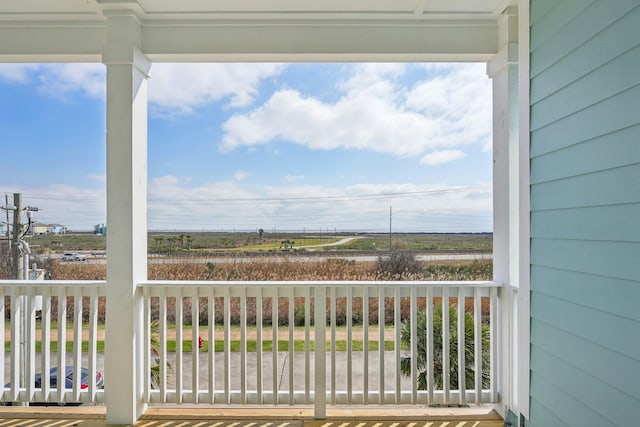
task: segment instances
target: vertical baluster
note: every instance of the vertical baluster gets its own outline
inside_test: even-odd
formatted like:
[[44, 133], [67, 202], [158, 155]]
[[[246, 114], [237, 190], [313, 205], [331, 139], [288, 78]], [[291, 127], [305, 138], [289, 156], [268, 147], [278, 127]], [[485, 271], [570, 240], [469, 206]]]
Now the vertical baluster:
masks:
[[450, 333], [449, 298], [449, 289], [445, 287], [442, 290], [442, 355], [442, 378], [443, 400], [445, 404], [449, 403], [450, 375]]
[[369, 288], [365, 286], [363, 289], [363, 298], [362, 302], [363, 310], [363, 404], [368, 404], [369, 386]]
[[383, 287], [379, 285], [378, 308], [378, 338], [379, 344], [378, 348], [379, 352], [379, 367], [378, 371], [379, 393], [379, 404], [381, 405], [385, 403], [385, 383], [384, 379], [385, 375], [385, 305], [385, 291]]
[[[43, 305], [41, 313], [41, 377], [42, 401], [46, 402], [50, 400], [50, 391], [49, 374], [51, 362], [50, 348], [51, 336], [51, 287], [44, 287], [43, 292]], [[2, 336], [0, 343], [4, 343], [4, 314], [0, 309], [0, 336]], [[4, 298], [0, 294], [0, 305], [4, 307]], [[4, 349], [4, 346], [0, 346], [0, 355]], [[5, 377], [0, 373], [0, 380]], [[0, 368], [4, 370], [4, 362]], [[3, 356], [0, 360], [4, 360]]]
[[479, 288], [474, 288], [474, 344], [475, 374], [475, 392], [476, 394], [475, 399], [476, 403], [482, 403], [482, 345], [481, 300]]
[[160, 345], [159, 353], [159, 378], [160, 400], [161, 403], [167, 403], [167, 296], [165, 288], [161, 288], [159, 299], [160, 306], [159, 319], [159, 347]]
[[215, 385], [215, 326], [215, 289], [211, 287], [208, 293], [208, 350], [209, 364], [208, 368], [209, 372], [208, 380], [209, 386], [209, 397], [208, 401], [211, 405], [215, 403], [215, 394], [216, 390]]
[[241, 290], [240, 305], [240, 354], [241, 361], [240, 364], [240, 378], [241, 400], [243, 404], [247, 404], [246, 396], [247, 380], [246, 376], [247, 368], [247, 357], [246, 350], [247, 342], [246, 331], [247, 327], [246, 304], [246, 288], [244, 285]]
[[314, 287], [315, 308], [314, 313], [315, 339], [315, 375], [314, 410], [314, 418], [323, 420], [326, 416], [326, 287]]
[[466, 403], [466, 363], [465, 359], [466, 355], [465, 330], [465, 303], [464, 288], [459, 286], [458, 293], [457, 318], [457, 330], [458, 340], [457, 344], [458, 354], [458, 378], [459, 402], [461, 405]]
[[224, 302], [224, 374], [224, 397], [226, 405], [231, 403], [231, 386], [230, 382], [231, 360], [231, 354], [230, 350], [231, 340], [230, 330], [231, 324], [231, 311], [230, 306], [231, 302], [230, 291], [228, 287], [225, 287], [223, 294]]
[[353, 301], [353, 288], [350, 286], [347, 287], [346, 307], [347, 333], [347, 401], [347, 405], [352, 403], [353, 376], [352, 355], [353, 350], [352, 345], [352, 339], [353, 307], [352, 309]]
[[310, 364], [310, 355], [311, 351], [310, 346], [310, 309], [311, 305], [310, 290], [310, 286], [305, 286], [304, 291], [304, 302], [305, 318], [304, 322], [305, 324], [305, 403], [307, 404], [311, 403], [310, 394], [310, 377], [311, 373]]
[[[89, 293], [90, 304], [89, 311], [89, 326], [88, 349], [88, 357], [89, 381], [88, 388], [89, 396], [88, 401], [95, 402], [97, 389], [96, 385], [97, 367], [97, 332], [99, 295], [96, 287], [91, 287]], [[149, 402], [149, 391], [150, 387], [148, 374], [150, 369], [149, 362], [149, 329], [145, 335], [145, 379], [146, 377], [145, 386], [146, 401]], [[150, 301], [150, 297], [145, 297], [146, 313], [150, 312], [148, 305], [148, 301]], [[150, 314], [148, 314], [146, 325], [150, 325]], [[148, 288], [145, 288], [145, 291], [148, 295]]]
[[418, 375], [417, 361], [418, 357], [418, 340], [417, 317], [417, 290], [415, 286], [411, 287], [410, 308], [410, 318], [411, 340], [411, 368], [412, 392], [411, 403], [416, 405], [417, 401], [418, 387], [417, 381]]
[[433, 335], [434, 331], [433, 312], [434, 308], [433, 301], [433, 289], [428, 286], [426, 294], [426, 347], [427, 355], [426, 353], [427, 367], [427, 404], [433, 404], [434, 400], [434, 339]]
[[491, 402], [494, 403], [498, 401], [497, 389], [498, 355], [497, 336], [498, 338], [498, 322], [497, 318], [498, 290], [496, 287], [492, 287], [490, 291], [490, 352], [491, 358], [490, 362], [491, 394]]
[[[0, 342], [3, 345], [0, 345], [0, 360], [5, 361], [5, 329], [6, 323], [5, 318], [6, 314], [5, 303], [5, 292], [3, 287], [0, 287]], [[0, 364], [0, 387], [3, 387], [0, 390], [4, 389], [5, 379], [5, 366], [4, 362]], [[0, 399], [3, 398], [3, 393], [4, 392], [0, 391]]]
[[396, 372], [395, 379], [395, 404], [401, 404], [401, 374], [400, 370], [401, 350], [400, 342], [401, 338], [401, 304], [400, 287], [395, 285], [394, 294], [394, 347]]
[[[143, 315], [144, 319], [143, 326], [143, 357], [144, 383], [143, 387], [144, 399], [146, 403], [150, 402], [151, 386], [151, 336], [151, 298], [150, 294], [151, 290], [149, 285], [143, 287]], [[91, 346], [92, 339], [89, 340]]]
[[263, 375], [262, 371], [263, 355], [263, 312], [262, 287], [258, 287], [256, 298], [256, 363], [257, 367], [256, 374], [256, 392], [257, 394], [256, 403], [263, 404]]
[[295, 321], [294, 317], [295, 313], [294, 311], [295, 307], [294, 294], [295, 289], [291, 286], [288, 290], [288, 297], [289, 301], [288, 306], [289, 310], [288, 319], [288, 326], [289, 338], [288, 353], [289, 399], [289, 404], [293, 406], [294, 402], [294, 339], [294, 325]]
[[199, 341], [200, 336], [199, 325], [200, 321], [199, 316], [199, 299], [198, 290], [195, 286], [191, 294], [191, 314], [192, 334], [191, 338], [192, 342], [192, 402], [196, 405], [199, 401], [199, 380], [200, 366], [199, 362], [200, 358]]
[[334, 405], [336, 404], [337, 373], [336, 370], [336, 303], [337, 297], [336, 292], [337, 290], [335, 286], [332, 286], [330, 294], [330, 309], [331, 337], [331, 343], [330, 347], [331, 351], [331, 404]]
[[272, 360], [273, 404], [276, 405], [279, 403], [278, 396], [278, 377], [279, 373], [278, 364], [278, 334], [279, 312], [279, 294], [277, 286], [274, 290], [274, 294], [272, 298]]
[[176, 383], [176, 403], [183, 403], [183, 340], [184, 340], [183, 333], [184, 313], [182, 289], [178, 287], [176, 298], [175, 296], [176, 319], [175, 331], [176, 337], [175, 341], [176, 365], [176, 373], [175, 377]]
[[27, 322], [26, 326], [25, 337], [26, 354], [25, 355], [25, 365], [26, 370], [25, 375], [27, 400], [29, 401], [33, 400], [35, 391], [35, 354], [36, 350], [35, 346], [36, 320], [36, 302], [34, 289], [30, 286], [26, 300], [26, 309], [25, 313]]
[[[66, 287], [60, 287], [58, 294], [58, 344], [57, 361], [58, 373], [64, 373], [66, 368], [66, 314], [67, 308]], [[64, 381], [57, 381], [58, 402], [63, 402], [65, 398], [65, 385]]]
[[20, 387], [21, 353], [21, 331], [22, 317], [24, 314], [22, 311], [22, 298], [18, 287], [16, 287], [12, 290], [11, 305], [11, 373], [10, 377], [11, 383], [11, 400], [18, 401], [18, 396]]
[[[74, 301], [73, 341], [73, 400], [77, 402], [80, 398], [81, 382], [76, 379], [81, 378], [82, 336], [82, 322], [83, 300], [80, 288], [76, 288], [73, 293]], [[59, 372], [59, 380], [61, 378]]]

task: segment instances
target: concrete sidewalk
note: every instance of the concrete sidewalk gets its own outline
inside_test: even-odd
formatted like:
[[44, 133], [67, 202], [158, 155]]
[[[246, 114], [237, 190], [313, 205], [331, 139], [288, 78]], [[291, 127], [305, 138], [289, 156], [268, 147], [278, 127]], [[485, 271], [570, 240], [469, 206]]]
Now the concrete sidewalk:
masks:
[[[288, 352], [278, 352], [277, 382], [280, 390], [289, 390], [290, 357]], [[387, 350], [384, 354], [385, 364], [384, 382], [386, 391], [395, 390], [396, 378], [395, 352]], [[305, 353], [295, 351], [293, 360], [294, 390], [304, 390], [305, 368]], [[336, 389], [346, 391], [347, 377], [347, 352], [337, 351], [336, 356]], [[364, 363], [363, 352], [352, 352], [352, 380], [354, 389], [362, 389], [364, 374]], [[271, 390], [273, 381], [273, 352], [262, 352], [262, 380], [264, 390]], [[246, 352], [246, 376], [248, 389], [255, 389], [257, 382], [257, 352]], [[209, 352], [198, 352], [199, 389], [208, 389], [209, 365]], [[231, 389], [240, 390], [240, 377], [241, 352], [230, 352]], [[370, 390], [378, 390], [379, 353], [371, 351], [369, 355], [369, 366], [368, 377]], [[183, 352], [182, 375], [183, 387], [187, 389], [191, 388], [193, 372], [193, 352]], [[218, 351], [215, 355], [215, 387], [219, 390], [224, 389], [225, 354]], [[176, 386], [176, 353], [168, 353], [167, 360], [171, 366], [168, 384], [171, 389]], [[331, 353], [326, 353], [326, 380], [329, 388], [331, 382]], [[9, 377], [11, 359], [10, 354], [5, 354], [5, 380], [3, 384], [10, 382]], [[104, 373], [104, 354], [98, 352], [96, 362], [97, 370]], [[311, 351], [309, 363], [311, 383], [310, 387], [313, 391], [314, 355]], [[409, 378], [401, 377], [402, 389], [409, 390], [411, 386]], [[57, 366], [57, 353], [50, 353], [51, 366]], [[66, 353], [66, 365], [73, 364], [73, 353]], [[36, 357], [36, 372], [40, 372], [41, 359], [39, 353]], [[88, 355], [82, 354], [82, 366], [88, 366]], [[108, 382], [108, 373], [105, 373], [105, 381]]]

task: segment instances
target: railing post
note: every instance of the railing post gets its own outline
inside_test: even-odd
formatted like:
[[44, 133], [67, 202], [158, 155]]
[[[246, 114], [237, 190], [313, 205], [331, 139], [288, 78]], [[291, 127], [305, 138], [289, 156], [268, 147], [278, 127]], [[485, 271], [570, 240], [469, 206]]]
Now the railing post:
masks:
[[105, 348], [105, 389], [108, 424], [133, 424], [144, 411], [143, 392], [143, 377], [149, 373], [143, 371], [142, 347], [143, 317], [142, 292], [137, 288], [137, 284], [147, 279], [147, 228], [146, 224], [147, 148], [147, 88], [146, 81], [151, 64], [139, 49], [141, 45], [141, 25], [134, 12], [118, 11], [108, 17], [107, 24], [107, 39], [102, 58], [107, 67], [106, 101], [107, 149], [106, 173], [107, 179], [107, 306]]
[[314, 310], [315, 345], [314, 354], [315, 367], [314, 382], [315, 389], [314, 404], [314, 419], [326, 419], [326, 288], [322, 286], [318, 286], [314, 288], [314, 297], [315, 301]]

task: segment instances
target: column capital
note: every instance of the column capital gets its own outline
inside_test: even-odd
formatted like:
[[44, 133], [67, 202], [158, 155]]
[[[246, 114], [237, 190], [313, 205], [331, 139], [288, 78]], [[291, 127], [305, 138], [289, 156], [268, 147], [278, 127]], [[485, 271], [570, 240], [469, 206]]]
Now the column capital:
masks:
[[106, 41], [103, 47], [102, 58], [102, 62], [106, 65], [132, 65], [147, 78], [152, 64], [142, 51], [142, 24], [135, 11], [125, 10], [104, 12], [107, 17], [107, 36]]
[[487, 62], [487, 66], [486, 71], [488, 76], [492, 79], [510, 65], [518, 65], [518, 45], [515, 41], [514, 43], [510, 43], [502, 47], [502, 48], [491, 60]]
[[501, 72], [509, 65], [517, 65], [518, 61], [518, 9], [515, 5], [505, 8], [498, 19], [498, 52], [487, 64], [487, 75], [491, 78], [495, 78], [496, 75]]

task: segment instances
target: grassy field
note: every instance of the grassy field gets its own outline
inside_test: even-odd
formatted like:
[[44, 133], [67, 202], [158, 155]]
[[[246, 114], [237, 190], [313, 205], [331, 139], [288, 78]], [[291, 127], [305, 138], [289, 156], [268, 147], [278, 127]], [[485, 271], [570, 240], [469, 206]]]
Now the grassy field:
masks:
[[[313, 246], [333, 243], [348, 237], [354, 237], [352, 241], [343, 245], [323, 248], [329, 251], [353, 251], [380, 252], [389, 250], [390, 240], [388, 234], [345, 233], [330, 234], [310, 233], [272, 233], [264, 232], [262, 236], [254, 232], [203, 232], [183, 233], [179, 232], [161, 233], [154, 232], [148, 234], [148, 248], [150, 253], [219, 251], [236, 252], [266, 252], [282, 250], [284, 240], [295, 241], [294, 248], [302, 246]], [[398, 250], [423, 251], [475, 251], [492, 252], [492, 233], [394, 233], [391, 237], [391, 248]], [[87, 233], [70, 233], [63, 235], [30, 236], [28, 240], [34, 252], [43, 254], [60, 253], [67, 251], [102, 252], [106, 251], [106, 237]]]
[[[491, 233], [456, 233], [454, 234], [392, 234], [391, 242], [392, 248], [398, 250], [421, 251], [473, 251], [492, 252], [492, 241], [493, 237]], [[387, 251], [389, 248], [389, 236], [381, 234], [369, 234], [360, 239], [354, 240], [340, 247], [340, 249], [356, 250], [361, 251]]]
[[[306, 347], [305, 340], [294, 340], [294, 351], [299, 352], [304, 352]], [[242, 347], [240, 340], [230, 340], [230, 352], [240, 352]], [[362, 351], [365, 343], [361, 340], [351, 340], [352, 351]], [[254, 353], [257, 349], [257, 340], [246, 340], [246, 351]], [[192, 352], [194, 348], [192, 340], [182, 340], [183, 352]], [[273, 350], [273, 341], [269, 340], [262, 340], [262, 351], [268, 352]], [[347, 351], [347, 340], [337, 340], [335, 344], [337, 351]], [[289, 351], [289, 341], [282, 340], [278, 342], [278, 351], [282, 352]], [[167, 340], [167, 352], [175, 352], [177, 347], [176, 340]], [[224, 342], [220, 340], [216, 340], [214, 352], [224, 352]], [[377, 351], [379, 348], [379, 341], [370, 340], [369, 343], [369, 351]], [[104, 340], [96, 342], [96, 351], [103, 354], [105, 347]], [[384, 341], [385, 350], [390, 351], [394, 350], [394, 341]], [[74, 342], [66, 342], [65, 350], [68, 354], [74, 351]], [[203, 341], [203, 346], [198, 350], [201, 352], [208, 352], [210, 348], [208, 341]], [[58, 350], [58, 342], [53, 340], [50, 344], [50, 351], [55, 352]], [[82, 341], [82, 353], [88, 353], [88, 341]], [[10, 342], [6, 340], [5, 345], [5, 353], [11, 353]], [[40, 353], [42, 349], [41, 341], [37, 341], [35, 351]], [[315, 341], [309, 341], [310, 351], [315, 350]], [[330, 352], [330, 342], [326, 342], [326, 350]]]

